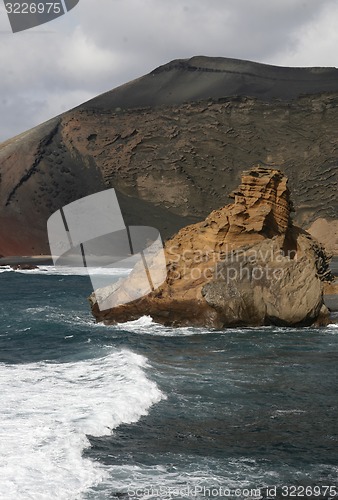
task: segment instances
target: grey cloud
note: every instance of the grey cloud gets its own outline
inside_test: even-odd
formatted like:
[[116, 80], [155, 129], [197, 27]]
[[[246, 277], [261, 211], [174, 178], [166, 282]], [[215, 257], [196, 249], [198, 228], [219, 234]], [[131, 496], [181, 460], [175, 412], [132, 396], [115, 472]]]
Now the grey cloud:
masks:
[[40, 113], [41, 103], [20, 97], [15, 97], [12, 99], [8, 98], [0, 99], [0, 135], [4, 140], [25, 131], [33, 126], [38, 124], [38, 121], [34, 121], [33, 117]]
[[0, 83], [0, 141], [7, 138], [105, 91], [146, 73], [172, 59], [189, 57], [200, 54], [248, 59], [278, 65], [289, 51], [296, 53], [301, 41], [300, 34], [306, 26], [316, 22], [322, 11], [335, 4], [334, 0], [255, 0], [170, 0], [102, 0], [98, 2], [81, 0], [71, 13], [47, 25], [45, 34], [37, 29], [21, 34], [10, 34], [6, 14], [0, 8], [0, 61], [2, 72]]
[[319, 2], [315, 0], [294, 0], [276, 1], [258, 0], [254, 2], [250, 0], [176, 0], [150, 0], [144, 3], [137, 0], [124, 1], [116, 0], [101, 0], [99, 9], [93, 23], [88, 6], [80, 12], [82, 25], [85, 30], [95, 36], [96, 43], [105, 46], [109, 46], [128, 57], [131, 53], [138, 56], [139, 63], [153, 60], [165, 62], [170, 59], [198, 54], [220, 55], [261, 60], [291, 43], [295, 43], [295, 33], [305, 24], [314, 19], [327, 4], [334, 3], [330, 0]]

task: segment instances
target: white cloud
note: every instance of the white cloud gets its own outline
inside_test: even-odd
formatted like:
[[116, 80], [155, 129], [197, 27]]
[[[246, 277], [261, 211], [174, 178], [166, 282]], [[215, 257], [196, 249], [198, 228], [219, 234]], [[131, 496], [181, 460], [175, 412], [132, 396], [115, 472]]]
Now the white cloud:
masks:
[[291, 48], [285, 53], [280, 55], [279, 59], [283, 65], [298, 66], [331, 66], [338, 67], [338, 54], [337, 56], [338, 38], [337, 22], [338, 16], [338, 5], [334, 3], [330, 3], [322, 10], [317, 18], [310, 23], [300, 28], [296, 36], [296, 46]]
[[64, 83], [68, 83], [68, 85], [81, 85], [97, 87], [98, 82], [110, 77], [114, 68], [117, 69], [122, 63], [122, 59], [121, 55], [113, 50], [96, 45], [94, 39], [89, 35], [84, 32], [82, 28], [78, 26], [71, 35], [67, 39], [67, 50], [65, 45], [56, 62], [55, 69], [57, 73], [64, 76]]

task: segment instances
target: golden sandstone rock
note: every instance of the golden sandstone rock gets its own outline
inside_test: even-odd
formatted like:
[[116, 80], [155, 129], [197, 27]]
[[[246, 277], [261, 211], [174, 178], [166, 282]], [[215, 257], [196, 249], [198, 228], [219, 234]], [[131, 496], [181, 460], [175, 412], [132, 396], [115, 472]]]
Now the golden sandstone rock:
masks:
[[[240, 187], [231, 195], [235, 202], [212, 212], [204, 221], [183, 228], [165, 244], [165, 254], [167, 265], [167, 278], [161, 286], [144, 297], [127, 302], [128, 294], [132, 295], [141, 279], [141, 267], [138, 263], [129, 276], [112, 287], [97, 291], [90, 297], [93, 315], [99, 320], [108, 324], [136, 319], [143, 315], [149, 315], [157, 322], [173, 326], [201, 325], [218, 328], [230, 326], [257, 325], [310, 325], [319, 320], [324, 322], [328, 312], [323, 303], [323, 282], [332, 280], [328, 265], [329, 260], [320, 244], [304, 231], [293, 225], [290, 216], [292, 205], [286, 177], [280, 170], [257, 166], [243, 173]], [[96, 301], [95, 293], [114, 297], [114, 303], [122, 304], [100, 311]], [[156, 255], [148, 269], [151, 274], [157, 272], [157, 260]]]

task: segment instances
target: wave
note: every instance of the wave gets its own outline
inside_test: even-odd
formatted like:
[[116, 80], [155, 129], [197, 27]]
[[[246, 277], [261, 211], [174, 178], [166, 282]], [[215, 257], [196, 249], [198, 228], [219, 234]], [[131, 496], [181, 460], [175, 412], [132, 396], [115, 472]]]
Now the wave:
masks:
[[199, 327], [191, 326], [193, 327], [167, 327], [153, 321], [153, 319], [149, 316], [143, 316], [137, 320], [120, 323], [108, 328], [114, 328], [120, 330], [143, 335], [165, 336], [170, 337], [190, 336], [195, 335], [210, 334], [210, 329]]
[[107, 471], [103, 466], [82, 457], [82, 451], [90, 445], [86, 435], [101, 436], [110, 434], [112, 430], [122, 423], [131, 423], [137, 421], [142, 415], [146, 415], [150, 407], [165, 397], [154, 382], [150, 381], [146, 376], [145, 371], [147, 364], [146, 358], [126, 350], [110, 353], [106, 357], [72, 363], [49, 363], [43, 362], [24, 365], [8, 365], [0, 364], [0, 377], [3, 411], [0, 433], [2, 446], [2, 460], [0, 464], [0, 497], [10, 500], [21, 498], [60, 499], [69, 500], [81, 497], [88, 489], [97, 485], [107, 477]]
[[13, 271], [14, 271], [11, 267], [6, 265], [7, 266], [0, 266], [0, 273], [8, 272]]
[[[241, 334], [248, 334], [248, 332], [252, 332], [254, 334], [261, 334], [263, 331], [266, 336], [266, 331], [271, 332], [271, 334], [285, 333], [289, 332], [294, 327], [279, 327], [271, 325], [269, 326], [245, 327], [235, 327], [218, 330], [205, 327], [187, 326], [189, 327], [175, 327], [165, 326], [155, 322], [153, 320], [150, 316], [145, 315], [136, 320], [120, 323], [114, 326], [107, 327], [139, 334], [172, 337], [177, 337], [199, 335], [209, 335], [212, 333], [226, 333], [228, 336], [231, 332], [238, 336]], [[102, 323], [98, 323], [98, 325], [102, 325]]]

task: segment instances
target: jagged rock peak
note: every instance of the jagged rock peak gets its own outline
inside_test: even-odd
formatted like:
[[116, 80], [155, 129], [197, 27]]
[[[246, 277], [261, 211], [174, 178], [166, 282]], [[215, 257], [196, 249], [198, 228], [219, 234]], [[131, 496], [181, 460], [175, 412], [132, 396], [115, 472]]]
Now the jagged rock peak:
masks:
[[290, 214], [293, 209], [290, 197], [290, 192], [287, 184], [289, 179], [279, 170], [268, 168], [258, 165], [242, 173], [241, 179], [241, 183], [238, 189], [229, 196], [235, 200], [234, 207], [235, 215], [231, 225], [241, 228], [245, 231], [263, 233], [267, 236], [280, 234], [284, 234], [291, 223], [290, 218]]
[[286, 235], [288, 228], [292, 226], [290, 214], [293, 210], [293, 205], [290, 198], [290, 192], [288, 186], [288, 177], [278, 169], [265, 167], [261, 165], [257, 165], [242, 173], [241, 182], [238, 188], [228, 196], [234, 199], [234, 203], [223, 207], [210, 213], [205, 222], [206, 226], [216, 234], [220, 233], [221, 238], [217, 238], [220, 246], [225, 245], [229, 249], [248, 244], [251, 245], [264, 239], [280, 235]]

